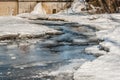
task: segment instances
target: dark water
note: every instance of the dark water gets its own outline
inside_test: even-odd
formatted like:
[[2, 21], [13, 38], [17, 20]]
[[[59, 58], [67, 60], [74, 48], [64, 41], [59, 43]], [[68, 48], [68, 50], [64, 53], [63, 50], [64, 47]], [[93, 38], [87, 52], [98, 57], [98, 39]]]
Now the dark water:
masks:
[[69, 65], [70, 64], [72, 60], [78, 59], [79, 60], [84, 59], [84, 61], [82, 61], [79, 63], [77, 64], [83, 64], [84, 62], [93, 60], [96, 58], [92, 55], [89, 55], [85, 54], [84, 50], [87, 46], [96, 44], [96, 42], [90, 40], [90, 38], [96, 36], [93, 34], [95, 30], [92, 28], [86, 25], [79, 25], [75, 23], [68, 23], [58, 22], [42, 21], [38, 20], [36, 21], [30, 21], [33, 23], [40, 25], [46, 25], [52, 28], [54, 28], [63, 32], [63, 34], [59, 35], [50, 36], [46, 38], [42, 39], [21, 40], [13, 41], [2, 41], [0, 44], [0, 80], [50, 80], [49, 77], [41, 78], [34, 78], [32, 77], [37, 75], [39, 77], [43, 74], [39, 74], [42, 73], [46, 72], [48, 73], [58, 69], [63, 66], [65, 65]]

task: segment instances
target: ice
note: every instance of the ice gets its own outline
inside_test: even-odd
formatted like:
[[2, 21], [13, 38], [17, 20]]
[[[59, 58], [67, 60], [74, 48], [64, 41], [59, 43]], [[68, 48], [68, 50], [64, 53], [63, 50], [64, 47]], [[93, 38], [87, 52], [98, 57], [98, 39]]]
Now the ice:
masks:
[[48, 64], [40, 62], [37, 62], [33, 63], [21, 64], [17, 65], [17, 64], [12, 66], [15, 68], [18, 68], [23, 69], [28, 67], [41, 66], [46, 66]]
[[11, 59], [14, 60], [17, 58], [14, 56], [12, 56]]
[[88, 40], [84, 39], [73, 39], [73, 42], [77, 44], [84, 44], [88, 43]]

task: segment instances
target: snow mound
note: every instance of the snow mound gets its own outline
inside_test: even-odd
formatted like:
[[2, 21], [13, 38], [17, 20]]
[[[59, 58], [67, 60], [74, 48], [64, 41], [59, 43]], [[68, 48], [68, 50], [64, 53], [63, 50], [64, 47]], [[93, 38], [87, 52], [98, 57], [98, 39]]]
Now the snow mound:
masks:
[[39, 2], [35, 7], [33, 11], [32, 10], [31, 14], [36, 14], [45, 15], [46, 13], [46, 12], [42, 6], [41, 2], [40, 4]]

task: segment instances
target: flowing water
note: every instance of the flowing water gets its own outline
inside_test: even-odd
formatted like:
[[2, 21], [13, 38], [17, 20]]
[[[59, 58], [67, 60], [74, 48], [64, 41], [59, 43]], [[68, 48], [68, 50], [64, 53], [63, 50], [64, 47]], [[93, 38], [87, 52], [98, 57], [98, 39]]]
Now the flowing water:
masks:
[[[76, 23], [71, 23], [56, 21], [47, 21], [35, 20], [31, 20], [30, 23], [38, 24], [39, 25], [46, 25], [52, 28], [54, 28], [63, 32], [64, 33], [60, 35], [48, 36], [47, 36], [41, 39], [22, 40], [10, 41], [1, 41], [0, 46], [0, 80], [59, 80], [51, 77], [53, 76], [47, 76], [50, 72], [59, 70], [63, 71], [66, 67], [63, 66], [69, 65], [73, 63], [74, 64], [73, 66], [77, 66], [78, 67], [87, 61], [91, 61], [97, 58], [92, 55], [86, 55], [84, 49], [88, 46], [93, 45], [97, 43], [93, 38], [95, 37], [94, 30], [95, 32], [95, 29], [87, 25], [80, 25]], [[68, 66], [67, 68], [72, 67], [72, 66]]]

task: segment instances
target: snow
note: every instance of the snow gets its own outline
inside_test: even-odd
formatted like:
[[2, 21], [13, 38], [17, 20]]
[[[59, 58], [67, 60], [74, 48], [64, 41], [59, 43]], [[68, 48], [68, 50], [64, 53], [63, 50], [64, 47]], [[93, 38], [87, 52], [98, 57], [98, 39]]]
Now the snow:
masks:
[[93, 46], [88, 47], [85, 49], [86, 53], [91, 54], [92, 54], [98, 57], [99, 56], [106, 54], [107, 54], [107, 52], [102, 50], [99, 50], [99, 47], [101, 46], [95, 45]]
[[[108, 29], [109, 28], [110, 29], [115, 27], [119, 25], [119, 19], [120, 15], [118, 14], [103, 14], [99, 15], [97, 14], [93, 15], [89, 15], [85, 13], [86, 14], [77, 14], [79, 15], [75, 14], [70, 15], [72, 14], [59, 14], [51, 15], [47, 15], [43, 17], [44, 16], [36, 15], [26, 16], [26, 18], [31, 19], [38, 19], [38, 18], [50, 20], [57, 20], [58, 19], [62, 21], [63, 20], [64, 21], [78, 23], [82, 25], [82, 24], [85, 25], [89, 25], [95, 28], [100, 29]], [[23, 17], [24, 16], [25, 18], [25, 15], [22, 15], [18, 17]]]
[[74, 2], [72, 4], [71, 8], [74, 13], [78, 13], [82, 12], [83, 7], [85, 9], [86, 8], [84, 0], [74, 0]]
[[42, 36], [46, 34], [54, 34], [59, 33], [61, 32], [51, 28], [49, 28], [46, 26], [34, 24], [30, 24], [28, 20], [22, 19], [18, 17], [0, 17], [0, 39], [9, 38], [13, 38], [11, 37], [16, 38], [23, 38], [27, 37], [25, 38], [29, 37]]
[[85, 44], [89, 42], [88, 40], [84, 39], [73, 39], [73, 43], [80, 44]]
[[10, 58], [13, 60], [15, 60], [17, 58], [13, 56], [13, 57]]
[[81, 80], [79, 79], [84, 80], [120, 80], [120, 73], [119, 75], [120, 71], [120, 67], [119, 69], [120, 64], [119, 59], [120, 61], [120, 57], [119, 55], [109, 54], [110, 55], [105, 55], [100, 57], [92, 62], [88, 62], [83, 65], [78, 69], [74, 75], [74, 80]]
[[32, 10], [31, 14], [36, 14], [45, 15], [46, 13], [46, 12], [42, 6], [41, 2], [40, 4], [39, 2], [35, 7], [33, 11]]
[[98, 38], [99, 38], [104, 40], [105, 41], [100, 43], [100, 44], [102, 47], [106, 47], [109, 48], [110, 52], [108, 53], [115, 54], [119, 54], [120, 52], [120, 34], [119, 36], [120, 31], [120, 27], [116, 27], [116, 28], [106, 31], [106, 33], [102, 35], [99, 35], [100, 33], [99, 31], [99, 34], [97, 33]]
[[70, 74], [74, 72], [74, 70], [75, 72], [78, 67], [79, 69], [79, 66], [83, 64], [86, 60], [84, 59], [72, 59], [74, 60], [69, 60], [70, 63], [61, 67], [57, 70], [56, 71], [52, 71], [49, 75], [55, 76], [61, 74], [67, 73]]
[[83, 0], [74, 0], [74, 2], [72, 2], [71, 7], [65, 10], [63, 10], [57, 13], [58, 14], [78, 14], [76, 13], [80, 14], [78, 13], [84, 13], [84, 15], [86, 11], [82, 11], [82, 9], [86, 9], [86, 7], [87, 3]]

